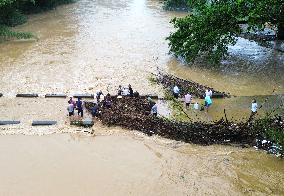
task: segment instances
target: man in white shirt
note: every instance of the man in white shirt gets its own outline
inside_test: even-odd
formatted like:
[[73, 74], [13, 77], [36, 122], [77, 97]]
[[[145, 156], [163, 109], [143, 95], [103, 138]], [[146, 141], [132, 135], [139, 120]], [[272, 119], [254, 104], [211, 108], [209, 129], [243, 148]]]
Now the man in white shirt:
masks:
[[173, 89], [173, 94], [176, 99], [179, 97], [180, 89], [175, 85]]
[[211, 89], [209, 91], [209, 96], [212, 98], [213, 93]]
[[205, 94], [205, 98], [207, 96], [212, 97], [213, 92], [211, 91], [213, 90], [207, 89], [206, 88]]
[[152, 106], [151, 110], [151, 114], [154, 116], [157, 116], [158, 112], [157, 103], [156, 103]]
[[253, 99], [251, 107], [251, 111], [250, 118], [249, 116], [248, 122], [251, 122], [256, 114], [257, 113], [257, 109], [258, 107], [257, 103], [255, 99]]
[[185, 100], [186, 108], [188, 109], [191, 102], [191, 99], [192, 97], [188, 92], [185, 96]]
[[70, 102], [67, 108], [67, 110], [69, 114], [69, 116], [73, 116], [74, 114], [74, 107], [73, 103]]
[[255, 98], [252, 102], [251, 109], [251, 110], [254, 115], [257, 111], [258, 106], [256, 101]]

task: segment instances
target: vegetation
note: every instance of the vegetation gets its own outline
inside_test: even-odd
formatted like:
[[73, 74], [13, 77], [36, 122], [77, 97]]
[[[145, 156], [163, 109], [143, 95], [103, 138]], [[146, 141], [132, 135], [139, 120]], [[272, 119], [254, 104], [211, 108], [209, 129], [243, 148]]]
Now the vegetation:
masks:
[[27, 20], [26, 14], [34, 13], [46, 10], [51, 9], [61, 4], [69, 3], [75, 1], [73, 0], [0, 0], [0, 40], [4, 40], [12, 38], [23, 39], [27, 39], [33, 37], [32, 33], [24, 32], [16, 32], [12, 31], [7, 27], [12, 27], [25, 23]]
[[[256, 120], [254, 128], [264, 135], [263, 136], [263, 137], [279, 145], [280, 147], [280, 153], [283, 158], [284, 156], [284, 134], [283, 125], [282, 128], [279, 124], [279, 126], [270, 126], [273, 125], [275, 122], [275, 118], [272, 118], [268, 115], [263, 118]], [[277, 122], [280, 123], [281, 123], [281, 121]]]
[[[256, 32], [264, 29], [268, 25], [275, 29], [277, 33], [276, 39], [284, 39], [284, 0], [203, 0], [187, 0], [188, 4], [193, 8], [193, 12], [184, 18], [174, 18], [171, 22], [177, 30], [167, 38], [169, 41], [170, 51], [177, 56], [183, 57], [189, 62], [194, 62], [198, 56], [206, 56], [211, 62], [218, 63], [220, 60], [228, 55], [228, 45], [234, 45], [236, 42], [236, 37], [245, 31], [246, 32]], [[249, 28], [243, 28], [244, 23]]]

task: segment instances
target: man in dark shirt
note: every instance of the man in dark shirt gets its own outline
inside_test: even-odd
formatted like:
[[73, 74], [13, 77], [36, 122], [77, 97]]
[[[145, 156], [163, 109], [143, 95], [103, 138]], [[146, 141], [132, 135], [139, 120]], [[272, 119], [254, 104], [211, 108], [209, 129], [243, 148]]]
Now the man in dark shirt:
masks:
[[78, 98], [78, 102], [77, 100], [76, 105], [78, 111], [78, 115], [82, 115], [80, 116], [83, 117], [83, 101], [82, 103], [81, 98]]
[[132, 98], [133, 96], [133, 90], [130, 84], [129, 84], [128, 88], [129, 92], [129, 94]]

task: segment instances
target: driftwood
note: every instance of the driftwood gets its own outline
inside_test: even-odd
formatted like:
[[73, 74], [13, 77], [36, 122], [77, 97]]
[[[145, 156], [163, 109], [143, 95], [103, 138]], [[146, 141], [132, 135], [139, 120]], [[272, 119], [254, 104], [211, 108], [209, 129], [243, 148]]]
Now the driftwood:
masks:
[[[148, 135], [157, 135], [174, 140], [198, 144], [204, 145], [217, 144], [240, 144], [254, 145], [257, 137], [261, 133], [254, 128], [252, 123], [236, 123], [221, 119], [217, 122], [212, 123], [200, 122], [182, 122], [170, 120], [162, 117], [155, 117], [150, 114], [152, 102], [151, 104], [145, 99], [130, 97], [124, 97], [120, 99], [112, 98], [112, 105], [110, 109], [103, 106], [100, 108], [101, 112], [99, 118], [102, 122], [104, 124], [108, 126], [117, 125], [132, 130], [140, 131]], [[90, 102], [85, 102], [86, 108], [90, 111], [94, 104]]]
[[179, 88], [182, 96], [189, 92], [194, 95], [200, 98], [203, 98], [206, 90], [210, 89], [211, 91], [212, 89], [213, 94], [212, 98], [219, 98], [230, 97], [230, 94], [228, 93], [218, 91], [210, 87], [203, 85], [200, 84], [196, 82], [179, 78], [172, 75], [166, 74], [161, 72], [160, 71], [158, 75], [156, 75], [156, 79], [157, 83], [161, 84], [164, 88], [170, 91], [172, 91], [173, 88], [176, 84]]

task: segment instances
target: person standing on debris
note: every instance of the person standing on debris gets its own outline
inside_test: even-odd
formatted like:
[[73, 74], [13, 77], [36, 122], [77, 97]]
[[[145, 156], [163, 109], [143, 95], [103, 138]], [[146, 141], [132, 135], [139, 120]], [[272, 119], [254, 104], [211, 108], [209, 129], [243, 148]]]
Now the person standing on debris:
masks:
[[253, 115], [257, 113], [258, 105], [255, 99], [253, 99], [251, 107], [251, 110]]
[[68, 101], [69, 104], [67, 108], [68, 113], [69, 117], [74, 115], [74, 104], [70, 101]]
[[94, 117], [98, 117], [99, 111], [99, 105], [97, 104], [95, 104], [93, 108], [92, 106], [92, 116]]
[[118, 96], [121, 96], [123, 91], [121, 84], [120, 86], [119, 84], [118, 91]]
[[155, 105], [155, 101], [153, 101], [153, 100], [150, 96], [147, 98], [148, 104], [149, 104], [151, 108]]
[[108, 108], [111, 108], [112, 103], [110, 94], [109, 93], [105, 96], [104, 101], [104, 106]]
[[192, 96], [191, 97], [190, 93], [187, 93], [185, 96], [184, 101], [185, 99], [186, 109], [190, 108], [189, 107], [191, 102]]
[[177, 99], [179, 97], [180, 89], [175, 85], [173, 89], [173, 96]]
[[96, 95], [97, 103], [101, 102], [100, 101], [101, 94], [102, 96], [103, 94], [101, 90], [99, 91], [97, 91]]
[[211, 89], [209, 91], [209, 96], [212, 98], [213, 93]]
[[211, 89], [206, 89], [205, 94], [205, 98], [207, 96], [212, 97], [213, 93]]
[[209, 109], [209, 108], [212, 104], [212, 100], [211, 100], [210, 96], [206, 96], [205, 99], [205, 106], [207, 113]]
[[151, 109], [151, 113], [153, 116], [157, 116], [157, 103], [154, 102], [154, 104]]
[[78, 98], [78, 101], [76, 103], [76, 107], [78, 111], [78, 115], [82, 115], [80, 116], [83, 117], [83, 101], [82, 103], [81, 98]]
[[122, 95], [127, 96], [129, 95], [129, 89], [125, 87], [124, 86], [122, 93]]
[[132, 98], [133, 96], [133, 90], [130, 84], [129, 84], [128, 88], [129, 92], [129, 94]]
[[136, 90], [133, 94], [133, 96], [137, 98], [138, 96], [139, 98], [139, 92], [137, 91]]

